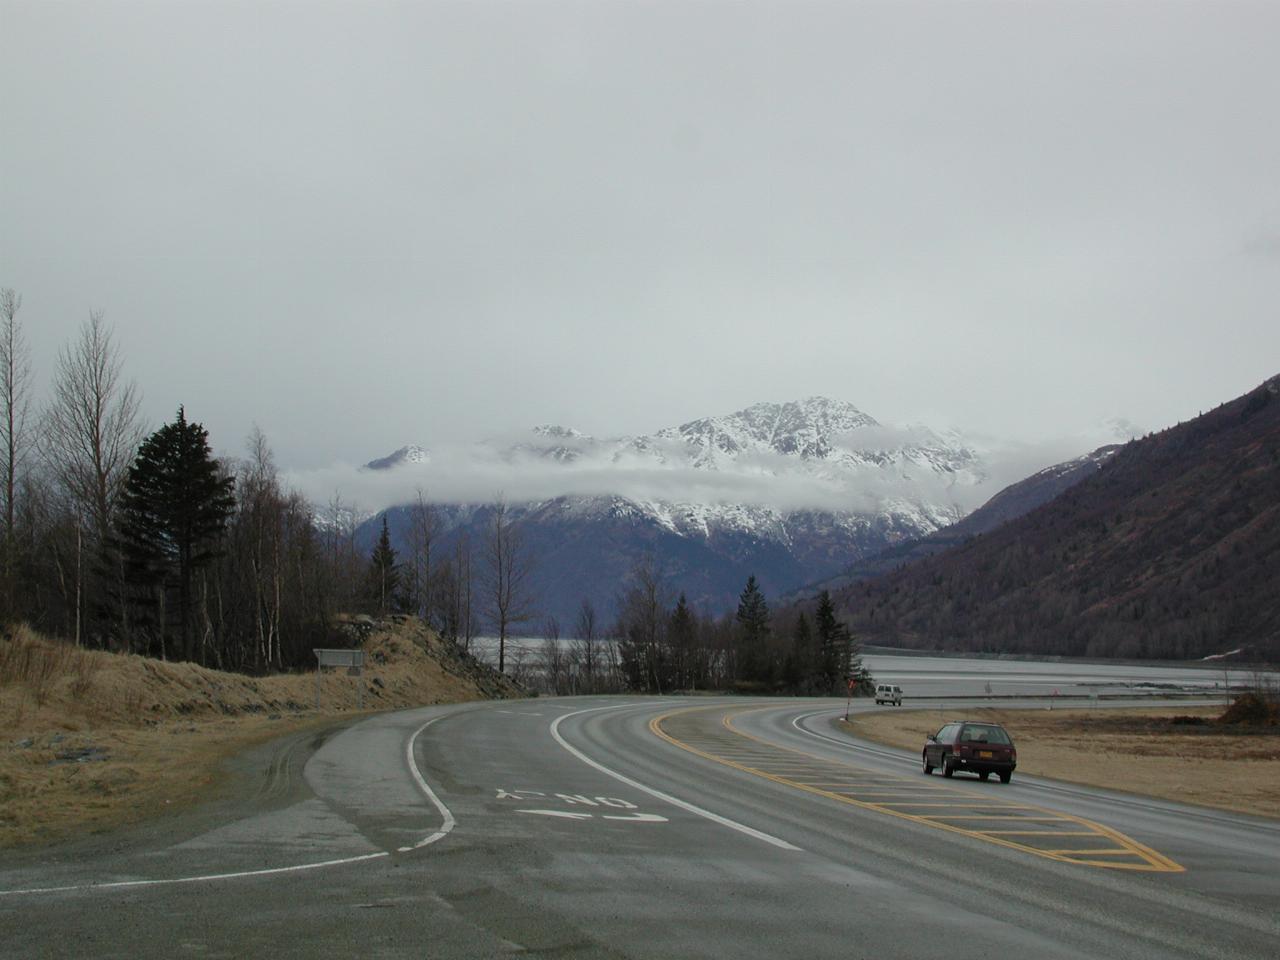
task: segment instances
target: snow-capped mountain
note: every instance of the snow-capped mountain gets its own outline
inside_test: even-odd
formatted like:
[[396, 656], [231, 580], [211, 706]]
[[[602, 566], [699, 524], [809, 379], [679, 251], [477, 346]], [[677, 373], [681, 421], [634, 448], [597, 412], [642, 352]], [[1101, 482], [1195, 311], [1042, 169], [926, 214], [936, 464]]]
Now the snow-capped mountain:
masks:
[[[940, 434], [924, 426], [889, 427], [848, 403], [815, 396], [802, 401], [757, 404], [728, 415], [703, 418], [641, 436], [597, 438], [564, 426], [542, 425], [514, 442], [480, 444], [473, 456], [509, 471], [509, 476], [538, 476], [535, 496], [507, 495], [539, 557], [536, 578], [543, 609], [567, 622], [584, 597], [607, 610], [636, 560], [651, 555], [674, 589], [687, 591], [690, 600], [717, 611], [732, 602], [751, 572], [773, 593], [834, 573], [866, 555], [956, 522], [986, 496], [987, 471], [981, 453], [954, 433]], [[445, 540], [482, 542], [488, 507], [455, 496], [437, 506]], [[410, 446], [366, 465], [371, 470], [399, 471], [415, 467], [441, 473], [424, 484], [438, 491], [447, 468], [420, 448]], [[408, 522], [404, 507], [386, 511], [393, 533]]]
[[407, 445], [384, 457], [371, 461], [365, 465], [365, 469], [374, 470], [383, 470], [407, 464], [422, 464], [430, 461], [429, 452], [417, 445]]

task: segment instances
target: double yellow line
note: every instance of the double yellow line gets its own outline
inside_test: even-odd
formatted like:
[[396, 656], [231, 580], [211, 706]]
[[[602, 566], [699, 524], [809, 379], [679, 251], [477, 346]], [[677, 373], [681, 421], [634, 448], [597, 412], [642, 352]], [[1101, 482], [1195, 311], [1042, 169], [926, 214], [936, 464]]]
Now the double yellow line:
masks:
[[1103, 824], [1039, 806], [1004, 802], [997, 797], [913, 778], [889, 775], [775, 744], [740, 731], [732, 722], [735, 717], [773, 707], [761, 707], [726, 713], [719, 725], [706, 724], [706, 712], [720, 707], [695, 707], [666, 712], [649, 721], [651, 732], [668, 743], [700, 757], [792, 788], [850, 805], [1065, 863], [1110, 869], [1153, 872], [1184, 872], [1184, 867], [1154, 850]]

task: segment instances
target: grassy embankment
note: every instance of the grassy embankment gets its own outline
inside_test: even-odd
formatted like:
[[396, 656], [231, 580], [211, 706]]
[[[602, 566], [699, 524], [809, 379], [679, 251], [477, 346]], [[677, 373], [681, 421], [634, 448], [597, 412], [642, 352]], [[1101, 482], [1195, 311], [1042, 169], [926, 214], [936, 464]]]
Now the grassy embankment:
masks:
[[[86, 650], [41, 638], [23, 627], [0, 637], [0, 847], [49, 841], [145, 819], [202, 799], [219, 782], [226, 758], [256, 743], [356, 715], [356, 680], [341, 671], [328, 671], [321, 683], [321, 710], [315, 709], [315, 673], [256, 678], [141, 657]], [[364, 706], [366, 712], [519, 694], [487, 670], [457, 657], [443, 642], [414, 619], [396, 618], [376, 624], [362, 644], [366, 654]]]
[[1018, 748], [1018, 772], [1280, 819], [1280, 726], [1273, 720], [1250, 724], [1219, 721], [1226, 707], [1162, 707], [1127, 709], [1016, 710], [981, 708], [954, 711], [892, 709], [852, 717], [846, 728], [856, 736], [919, 753], [927, 736], [952, 719], [974, 719], [999, 723], [1009, 730]]

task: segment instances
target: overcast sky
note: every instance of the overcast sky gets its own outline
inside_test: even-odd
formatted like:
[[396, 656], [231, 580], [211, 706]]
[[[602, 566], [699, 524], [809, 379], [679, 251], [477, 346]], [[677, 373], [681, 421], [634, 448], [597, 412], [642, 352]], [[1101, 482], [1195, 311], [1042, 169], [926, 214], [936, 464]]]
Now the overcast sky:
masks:
[[1280, 3], [894, 2], [462, 2], [446, 3], [0, 2], [0, 286], [15, 287], [40, 378], [94, 307], [113, 325], [153, 427], [183, 403], [220, 450], [236, 452], [256, 422], [285, 466], [303, 471], [373, 458], [409, 442], [444, 444], [552, 421], [598, 434], [641, 433], [754, 403], [821, 394], [849, 401], [886, 423], [918, 422], [1031, 441], [1078, 432], [1110, 416], [1159, 429], [1242, 393], [1280, 370]]

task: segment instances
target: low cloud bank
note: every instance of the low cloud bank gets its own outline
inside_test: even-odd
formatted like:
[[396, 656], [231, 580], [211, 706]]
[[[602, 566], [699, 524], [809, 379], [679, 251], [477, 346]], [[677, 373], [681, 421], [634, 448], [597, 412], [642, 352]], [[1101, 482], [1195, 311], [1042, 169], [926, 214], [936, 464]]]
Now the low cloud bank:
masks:
[[[561, 496], [589, 497], [618, 496], [637, 501], [762, 506], [784, 511], [809, 510], [875, 513], [889, 501], [919, 501], [971, 511], [1009, 484], [1091, 449], [1081, 438], [1035, 446], [983, 447], [982, 464], [987, 479], [969, 483], [920, 465], [898, 462], [882, 467], [834, 468], [779, 455], [755, 453], [740, 457], [730, 469], [694, 468], [676, 455], [688, 448], [673, 446], [663, 462], [651, 447], [646, 451], [601, 446], [588, 439], [539, 437], [525, 449], [484, 445], [433, 449], [427, 462], [402, 464], [387, 470], [372, 470], [346, 463], [285, 474], [286, 482], [320, 507], [336, 498], [365, 512], [413, 502], [420, 492], [429, 502], [458, 504], [490, 502], [501, 496], [511, 503], [546, 501]], [[570, 460], [549, 459], [543, 452], [550, 445], [573, 452]]]

